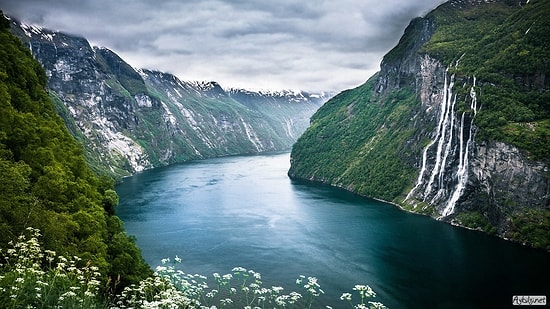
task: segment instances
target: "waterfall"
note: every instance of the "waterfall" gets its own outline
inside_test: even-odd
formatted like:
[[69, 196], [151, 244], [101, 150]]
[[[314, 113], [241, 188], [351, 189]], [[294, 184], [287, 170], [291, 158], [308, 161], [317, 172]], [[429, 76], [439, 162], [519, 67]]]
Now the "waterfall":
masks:
[[[423, 181], [423, 176], [426, 170], [427, 156], [428, 149], [435, 143], [435, 140], [433, 140], [424, 148], [423, 152], [421, 169], [418, 178], [416, 182], [416, 184], [407, 195], [404, 201], [409, 200], [409, 199], [416, 190], [422, 185]], [[414, 208], [416, 208], [416, 205], [414, 205]]]
[[445, 193], [444, 181], [445, 169], [448, 157], [451, 152], [453, 143], [453, 137], [454, 127], [455, 113], [454, 109], [456, 104], [456, 95], [455, 93], [452, 104], [450, 108], [451, 110], [451, 114], [450, 118], [451, 122], [449, 126], [449, 136], [447, 140], [447, 144], [446, 144], [443, 158], [440, 167], [438, 174], [438, 187], [439, 189], [437, 195], [432, 199], [432, 203], [436, 201], [439, 198], [444, 197]]
[[472, 110], [474, 115], [469, 122], [469, 130], [467, 140], [464, 147], [464, 125], [466, 112], [462, 112], [459, 137], [460, 142], [459, 165], [457, 172], [457, 184], [453, 193], [442, 213], [442, 216], [447, 216], [453, 213], [457, 201], [462, 195], [467, 183], [468, 177], [469, 149], [474, 140], [473, 121], [477, 112], [477, 96], [475, 90], [476, 78], [474, 77], [473, 85], [470, 90], [471, 103], [470, 107]]
[[[409, 199], [416, 190], [422, 185], [423, 181], [423, 176], [426, 170], [427, 156], [428, 149], [434, 144], [436, 140], [434, 139], [424, 148], [423, 152], [421, 169], [418, 178], [416, 182], [416, 184], [407, 195], [405, 199], [405, 201]], [[416, 208], [416, 204], [414, 207]]]
[[[477, 105], [476, 78], [473, 78], [473, 85], [470, 90], [471, 101], [470, 106], [471, 111], [463, 111], [458, 122], [455, 111], [457, 95], [453, 91], [455, 80], [454, 74], [448, 78], [447, 70], [445, 74], [443, 94], [435, 136], [423, 150], [421, 169], [415, 185], [407, 195], [404, 201], [409, 200], [420, 188], [424, 189], [421, 196], [424, 202], [430, 197], [429, 204], [434, 205], [440, 202], [445, 206], [441, 214], [445, 217], [453, 213], [457, 202], [464, 192], [468, 178], [469, 151], [474, 140], [474, 130], [473, 121], [478, 109]], [[458, 154], [458, 168], [451, 179], [452, 183], [445, 183], [445, 173], [453, 172], [447, 168], [448, 160], [455, 160]], [[429, 151], [435, 155], [433, 167], [429, 167], [428, 156]], [[436, 142], [438, 147], [433, 149]], [[433, 193], [437, 187], [437, 194]]]
[[436, 128], [436, 135], [434, 139], [430, 141], [430, 143], [424, 148], [421, 168], [416, 184], [406, 196], [405, 201], [409, 199], [412, 195], [423, 183], [424, 173], [426, 172], [427, 158], [427, 154], [429, 149], [439, 140], [441, 133], [441, 129], [442, 129], [447, 109], [446, 107], [448, 91], [447, 74], [448, 68], [445, 73], [444, 82], [444, 88], [443, 93], [444, 97], [442, 103], [442, 105], [439, 117], [438, 125]]
[[[442, 177], [441, 173], [444, 169], [444, 166], [442, 164], [443, 158], [448, 156], [447, 150], [444, 154], [443, 151], [443, 146], [445, 142], [448, 131], [451, 137], [453, 128], [449, 125], [451, 113], [454, 106], [451, 102], [454, 98], [453, 94], [454, 80], [454, 73], [451, 77], [448, 87], [447, 84], [447, 79], [445, 78], [446, 87], [443, 88], [445, 92], [442, 104], [442, 114], [444, 114], [442, 121], [440, 119], [440, 124], [441, 128], [437, 131], [441, 132], [437, 138], [438, 142], [435, 165], [433, 169], [428, 183], [425, 190], [424, 195], [425, 199], [432, 191], [432, 187], [436, 176], [439, 174], [441, 179]], [[450, 152], [450, 146], [449, 149]]]

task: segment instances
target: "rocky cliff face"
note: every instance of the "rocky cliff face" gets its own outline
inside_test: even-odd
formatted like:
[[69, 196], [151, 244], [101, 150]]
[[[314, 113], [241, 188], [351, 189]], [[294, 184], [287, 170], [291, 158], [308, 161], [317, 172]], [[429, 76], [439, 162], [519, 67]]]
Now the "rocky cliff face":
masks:
[[[546, 101], [549, 83], [533, 76], [547, 76], [550, 67], [539, 62], [515, 67], [521, 52], [505, 53], [511, 45], [497, 46], [511, 35], [524, 54], [536, 50], [547, 55], [550, 39], [541, 35], [531, 40], [527, 35], [533, 31], [543, 34], [550, 9], [544, 2], [521, 3], [506, 1], [449, 1], [423, 18], [413, 19], [397, 46], [385, 56], [379, 73], [362, 86], [339, 94], [324, 105], [313, 117], [311, 126], [293, 148], [290, 176], [329, 183], [364, 195], [392, 202], [408, 210], [429, 215], [435, 218], [550, 250], [550, 174], [548, 157], [534, 155], [538, 153], [549, 154], [550, 140], [548, 132], [549, 107], [546, 103], [528, 105], [533, 101]], [[538, 141], [539, 145], [525, 143], [517, 136]], [[478, 38], [494, 48], [480, 48]], [[500, 55], [506, 55], [507, 60], [497, 64]], [[538, 87], [526, 81], [539, 80]], [[321, 142], [329, 145], [325, 147], [315, 145]]]
[[277, 93], [265, 94], [240, 90], [225, 91], [216, 82], [185, 82], [172, 75], [148, 70], [136, 70], [107, 48], [91, 47], [86, 39], [12, 21], [12, 32], [19, 36], [45, 68], [47, 74], [50, 93], [70, 130], [85, 146], [87, 159], [97, 171], [107, 171], [114, 176], [125, 176], [153, 167], [187, 160], [217, 156], [282, 150], [289, 149], [299, 135], [305, 130], [311, 115], [328, 98], [309, 94]]
[[[487, 216], [493, 221], [506, 223], [506, 214], [526, 208], [533, 209], [543, 209], [549, 206], [550, 195], [549, 166], [545, 163], [530, 160], [516, 147], [500, 142], [485, 142], [481, 141], [474, 144], [472, 159], [468, 171], [471, 177], [467, 191], [463, 193], [462, 207], [467, 210], [478, 208], [477, 201], [485, 201]], [[505, 223], [502, 227], [505, 231], [507, 227]]]
[[[530, 160], [526, 154], [513, 145], [493, 140], [476, 140], [476, 132], [475, 117], [482, 108], [482, 96], [479, 103], [477, 91], [482, 91], [483, 86], [477, 86], [475, 77], [458, 79], [436, 60], [424, 55], [419, 64], [419, 74], [415, 77], [419, 85], [419, 97], [422, 108], [412, 115], [416, 125], [434, 130], [419, 129], [408, 142], [412, 145], [423, 140], [428, 140], [428, 144], [423, 148], [422, 155], [408, 159], [419, 169], [419, 174], [413, 187], [402, 202], [406, 205], [412, 205], [413, 210], [421, 206], [425, 210], [433, 206], [430, 214], [444, 220], [449, 220], [459, 223], [461, 213], [472, 211], [481, 211], [484, 217], [494, 224], [499, 233], [505, 234], [509, 227], [508, 215], [516, 211], [523, 211], [525, 207], [535, 209], [548, 208], [550, 189], [548, 164], [543, 161]], [[469, 88], [469, 95], [460, 99], [455, 92], [456, 87]], [[457, 100], [462, 100], [469, 108], [462, 111], [457, 111]]]

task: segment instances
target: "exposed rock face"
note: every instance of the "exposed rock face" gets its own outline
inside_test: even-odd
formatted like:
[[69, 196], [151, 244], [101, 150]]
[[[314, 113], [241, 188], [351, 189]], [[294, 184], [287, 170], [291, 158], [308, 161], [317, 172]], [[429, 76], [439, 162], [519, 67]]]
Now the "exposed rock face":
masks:
[[512, 213], [525, 210], [524, 208], [539, 209], [549, 208], [550, 198], [550, 187], [549, 168], [546, 164], [529, 160], [517, 148], [501, 142], [482, 143], [475, 145], [469, 171], [471, 178], [466, 191], [463, 196], [461, 206], [467, 210], [475, 209], [482, 205], [486, 205], [484, 210], [494, 222], [499, 222], [499, 232], [503, 233], [508, 229], [506, 215]]
[[[445, 67], [442, 62], [426, 54], [418, 53], [419, 48], [430, 39], [433, 28], [430, 20], [414, 20], [409, 27], [410, 33], [416, 31], [416, 38], [397, 62], [389, 60], [382, 63], [380, 75], [376, 87], [378, 93], [382, 94], [397, 89], [404, 84], [414, 83], [420, 106], [411, 114], [412, 126], [417, 131], [407, 142], [407, 148], [412, 150], [424, 141], [429, 140], [421, 155], [405, 158], [420, 170], [413, 188], [409, 191], [401, 203], [408, 209], [411, 205], [413, 211], [424, 212], [441, 220], [461, 224], [460, 213], [479, 212], [494, 227], [493, 232], [506, 237], [511, 225], [511, 215], [530, 209], [542, 210], [550, 208], [550, 181], [549, 166], [544, 162], [531, 160], [515, 146], [496, 141], [476, 141], [475, 137], [477, 129], [474, 120], [476, 115], [482, 108], [483, 102], [478, 102], [478, 91], [483, 91], [483, 85], [477, 85], [475, 76], [458, 78], [448, 70], [461, 65], [459, 56], [453, 66]], [[457, 97], [456, 89], [467, 88], [468, 96]], [[467, 107], [458, 112], [458, 103]], [[540, 79], [528, 78], [529, 81]]]
[[525, 207], [543, 209], [549, 207], [550, 195], [549, 167], [543, 162], [532, 161], [516, 147], [498, 141], [476, 141], [475, 136], [476, 128], [473, 122], [476, 112], [482, 108], [478, 105], [473, 78], [460, 81], [458, 87], [471, 87], [470, 97], [463, 99], [470, 107], [469, 111], [456, 114], [456, 95], [452, 91], [457, 86], [453, 76], [448, 74], [441, 63], [424, 55], [421, 61], [417, 77], [420, 87], [419, 95], [422, 108], [412, 115], [414, 125], [421, 129], [407, 142], [412, 145], [428, 137], [430, 142], [423, 148], [422, 157], [418, 156], [411, 160], [419, 169], [419, 175], [414, 186], [405, 198], [404, 203], [413, 205], [413, 209], [430, 205], [436, 209], [433, 215], [443, 220], [453, 220], [455, 215], [463, 211], [480, 211], [498, 228], [498, 232], [505, 233], [508, 227], [507, 214], [522, 211]]
[[85, 145], [88, 162], [98, 171], [108, 170], [114, 176], [126, 176], [152, 167], [199, 158], [290, 149], [295, 140], [307, 127], [311, 115], [328, 98], [304, 93], [273, 93], [265, 94], [241, 90], [225, 91], [217, 82], [185, 82], [170, 74], [146, 70], [135, 70], [113, 52], [105, 48], [91, 47], [84, 38], [12, 22], [12, 31], [19, 36], [45, 68], [50, 92], [69, 129]]
[[[85, 143], [87, 157], [95, 163], [95, 167], [108, 167], [113, 174], [127, 175], [153, 166], [145, 149], [136, 141], [122, 131], [131, 130], [138, 125], [139, 117], [135, 114], [139, 107], [133, 96], [147, 96], [145, 85], [138, 79], [135, 93], [129, 93], [116, 78], [124, 70], [130, 73], [133, 69], [110, 51], [103, 49], [92, 48], [85, 39], [60, 33], [53, 32], [37, 27], [12, 23], [12, 29], [30, 49], [33, 54], [43, 65], [46, 71], [50, 93], [60, 108], [67, 110], [63, 116], [66, 122], [74, 122], [72, 133], [78, 136]], [[154, 101], [153, 97], [148, 99]]]
[[[474, 211], [482, 214], [501, 236], [506, 236], [511, 224], [510, 215], [530, 209], [542, 210], [550, 208], [550, 181], [549, 166], [544, 162], [531, 160], [515, 146], [496, 141], [484, 140], [477, 142], [475, 137], [477, 129], [474, 119], [477, 113], [482, 109], [483, 101], [478, 102], [478, 92], [483, 90], [483, 85], [476, 84], [476, 76], [458, 77], [448, 71], [460, 66], [460, 56], [452, 66], [446, 68], [441, 61], [418, 51], [422, 45], [429, 40], [433, 29], [432, 23], [428, 19], [412, 21], [408, 31], [415, 33], [416, 37], [398, 62], [389, 60], [382, 63], [380, 75], [376, 88], [379, 93], [392, 91], [407, 83], [414, 83], [421, 106], [410, 114], [416, 133], [406, 142], [412, 150], [425, 140], [430, 140], [423, 149], [422, 156], [407, 157], [407, 161], [413, 163], [419, 170], [419, 174], [413, 187], [402, 202], [406, 208], [412, 205], [412, 211], [426, 212], [439, 219], [461, 224], [460, 214]], [[456, 89], [469, 89], [464, 97], [458, 97]], [[463, 106], [459, 112], [458, 103]]]
[[[530, 104], [536, 100], [545, 101], [544, 96], [550, 89], [546, 78], [548, 68], [535, 59], [532, 64], [522, 66], [507, 59], [532, 50], [547, 53], [547, 43], [540, 43], [539, 37], [546, 32], [528, 19], [541, 20], [542, 11], [549, 12], [544, 1], [515, 3], [508, 1], [464, 1], [448, 1], [423, 18], [413, 19], [398, 45], [385, 56], [379, 73], [357, 88], [342, 92], [326, 103], [312, 118], [312, 124], [293, 147], [289, 176], [331, 184], [367, 196], [392, 202], [407, 210], [425, 214], [435, 218], [550, 250], [550, 169], [548, 158], [534, 153], [548, 153], [548, 103]], [[508, 136], [506, 132], [523, 132], [517, 136], [528, 136], [529, 132], [536, 132], [541, 145], [520, 143]], [[504, 38], [522, 45], [518, 53], [507, 53], [499, 44]], [[522, 112], [530, 109], [523, 118], [496, 110], [497, 106]], [[482, 37], [498, 50], [480, 49], [476, 44]], [[500, 12], [493, 16], [488, 27], [484, 18], [487, 12]], [[532, 39], [526, 35], [537, 30], [537, 37]], [[508, 29], [514, 29], [516, 34], [510, 37]], [[457, 37], [450, 29], [462, 32]], [[465, 48], [464, 44], [472, 44], [471, 49]], [[505, 143], [505, 138], [517, 144]], [[495, 25], [503, 25], [496, 32]], [[488, 33], [479, 27], [490, 29]], [[498, 104], [504, 100], [508, 105]], [[486, 64], [488, 68], [478, 69]]]

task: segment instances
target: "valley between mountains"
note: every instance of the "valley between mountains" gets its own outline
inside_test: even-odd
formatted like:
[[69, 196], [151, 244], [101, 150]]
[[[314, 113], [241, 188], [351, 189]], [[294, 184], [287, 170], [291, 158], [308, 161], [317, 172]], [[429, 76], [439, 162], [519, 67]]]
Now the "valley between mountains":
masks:
[[548, 162], [550, 140], [548, 74], [549, 68], [548, 5], [541, 1], [449, 1], [421, 18], [413, 19], [398, 44], [383, 59], [380, 71], [362, 85], [336, 95], [295, 91], [261, 92], [224, 88], [216, 82], [183, 81], [171, 74], [145, 69], [135, 69], [107, 48], [93, 47], [83, 38], [12, 21], [12, 29], [45, 68], [50, 96], [70, 131], [84, 147], [87, 160], [94, 170], [116, 177], [128, 176], [145, 169], [196, 159], [238, 154], [248, 154], [292, 149], [290, 176], [340, 187], [358, 194], [391, 202], [407, 210], [428, 215], [440, 220], [475, 229], [540, 248], [550, 249], [550, 187]]

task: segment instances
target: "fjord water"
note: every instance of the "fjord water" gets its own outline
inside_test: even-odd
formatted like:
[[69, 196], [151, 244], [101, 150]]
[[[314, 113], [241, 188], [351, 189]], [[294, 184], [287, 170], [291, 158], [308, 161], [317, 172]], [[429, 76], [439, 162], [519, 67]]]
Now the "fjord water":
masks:
[[404, 212], [391, 205], [357, 196], [335, 188], [290, 180], [286, 175], [289, 165], [289, 153], [227, 157], [192, 162], [147, 171], [126, 179], [116, 188], [120, 198], [118, 214], [124, 222], [128, 233], [134, 235], [146, 261], [153, 266], [159, 265], [161, 259], [177, 256], [182, 258], [182, 268], [186, 273], [208, 275], [230, 273], [233, 267], [240, 266], [260, 272], [265, 286], [284, 286], [286, 294], [296, 289], [295, 280], [299, 275], [316, 276], [326, 294], [317, 299], [316, 307], [323, 308], [326, 303], [336, 309], [349, 307], [338, 298], [344, 292], [351, 292], [354, 284], [368, 284], [378, 293], [376, 299], [393, 308], [499, 308], [511, 306], [513, 295], [550, 295], [550, 254], [511, 243], [477, 232], [455, 227], [429, 218]]

